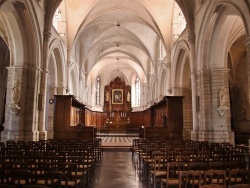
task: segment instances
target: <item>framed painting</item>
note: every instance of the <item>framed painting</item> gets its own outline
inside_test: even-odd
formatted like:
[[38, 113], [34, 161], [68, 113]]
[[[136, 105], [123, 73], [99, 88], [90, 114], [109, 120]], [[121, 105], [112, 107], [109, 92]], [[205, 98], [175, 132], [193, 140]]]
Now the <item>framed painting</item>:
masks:
[[123, 89], [112, 89], [112, 104], [123, 104]]

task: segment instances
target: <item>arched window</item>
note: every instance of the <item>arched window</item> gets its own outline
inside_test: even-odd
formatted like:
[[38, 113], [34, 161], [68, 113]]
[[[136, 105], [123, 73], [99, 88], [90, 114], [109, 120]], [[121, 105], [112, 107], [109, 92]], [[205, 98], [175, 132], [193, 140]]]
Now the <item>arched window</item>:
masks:
[[99, 75], [96, 79], [96, 86], [95, 84], [96, 88], [95, 86], [96, 92], [96, 97], [95, 95], [96, 98], [96, 102], [95, 100], [96, 105], [100, 105], [100, 78]]
[[135, 83], [135, 106], [140, 106], [140, 79], [137, 77], [136, 76]]

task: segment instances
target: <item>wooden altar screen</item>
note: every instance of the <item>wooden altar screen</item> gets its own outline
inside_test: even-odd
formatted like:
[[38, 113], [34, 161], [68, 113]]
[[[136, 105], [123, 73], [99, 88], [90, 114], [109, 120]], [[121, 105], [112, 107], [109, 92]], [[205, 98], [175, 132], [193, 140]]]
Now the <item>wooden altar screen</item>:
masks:
[[125, 81], [118, 77], [117, 77], [112, 81], [111, 80], [110, 84], [105, 86], [104, 91], [104, 103], [103, 112], [107, 113], [107, 119], [106, 119], [104, 127], [110, 132], [124, 132], [126, 131], [126, 127], [130, 124], [130, 119], [129, 114], [132, 110], [131, 105], [131, 88], [130, 86], [125, 84]]
[[87, 139], [91, 139], [95, 138], [96, 128], [92, 126], [79, 126], [77, 125], [82, 124], [84, 125], [85, 119], [85, 105], [80, 102], [76, 99], [75, 99], [73, 95], [55, 95], [54, 106], [54, 139], [71, 138]]

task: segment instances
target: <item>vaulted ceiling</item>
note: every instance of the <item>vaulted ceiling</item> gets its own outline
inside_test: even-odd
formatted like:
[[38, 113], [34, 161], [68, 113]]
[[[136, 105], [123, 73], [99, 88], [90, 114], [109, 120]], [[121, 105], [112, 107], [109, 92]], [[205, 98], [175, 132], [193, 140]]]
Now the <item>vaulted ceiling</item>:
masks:
[[[117, 76], [120, 76], [125, 82], [130, 83], [133, 76], [138, 75], [142, 81], [147, 81], [149, 74], [155, 71], [155, 68], [158, 62], [166, 57], [168, 51], [175, 40], [174, 35], [179, 35], [183, 30], [183, 26], [180, 19], [183, 15], [177, 3], [173, 0], [156, 0], [152, 1], [134, 0], [101, 0], [97, 1], [91, 0], [64, 0], [58, 8], [61, 18], [61, 24], [57, 27], [59, 34], [63, 32], [67, 34], [65, 41], [69, 48], [69, 58], [79, 62], [80, 71], [87, 75], [87, 79], [91, 81], [98, 76], [102, 77], [102, 80], [107, 83]], [[78, 52], [80, 55], [76, 55]]]

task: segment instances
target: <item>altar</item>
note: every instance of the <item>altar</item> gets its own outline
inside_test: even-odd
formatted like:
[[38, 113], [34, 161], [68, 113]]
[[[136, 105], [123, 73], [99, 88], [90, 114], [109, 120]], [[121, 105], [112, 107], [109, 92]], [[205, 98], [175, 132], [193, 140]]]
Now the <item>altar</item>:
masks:
[[124, 133], [126, 132], [126, 128], [128, 124], [127, 121], [110, 121], [107, 125], [107, 127], [109, 131], [109, 132]]

